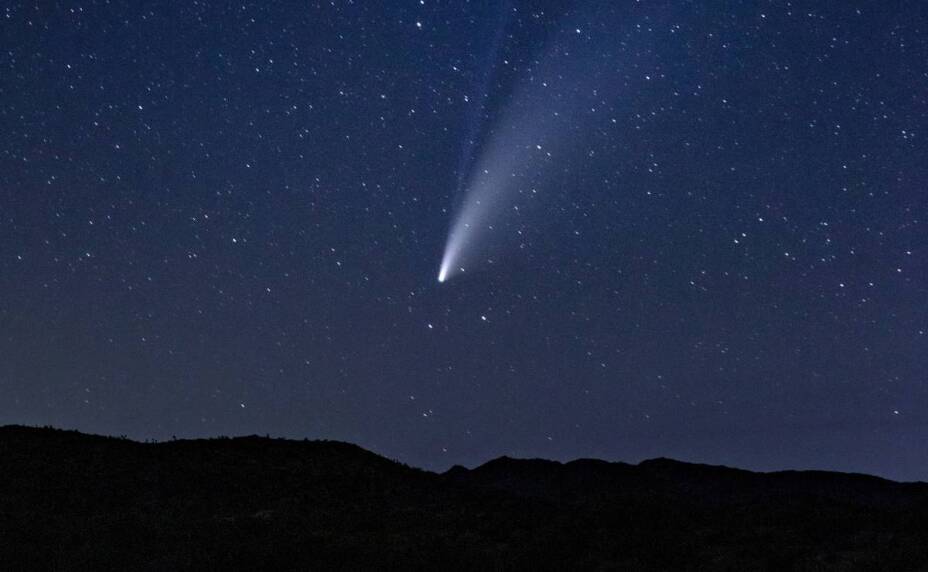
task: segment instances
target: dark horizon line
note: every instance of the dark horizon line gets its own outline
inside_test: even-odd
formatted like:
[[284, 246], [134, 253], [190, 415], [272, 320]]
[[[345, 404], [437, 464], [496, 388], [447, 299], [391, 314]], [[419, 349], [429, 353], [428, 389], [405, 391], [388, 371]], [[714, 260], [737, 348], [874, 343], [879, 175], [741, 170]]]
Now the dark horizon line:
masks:
[[546, 464], [564, 467], [574, 464], [590, 462], [637, 467], [663, 463], [747, 473], [755, 475], [811, 474], [822, 475], [841, 475], [855, 477], [860, 477], [898, 484], [928, 485], [928, 481], [920, 480], [897, 480], [869, 473], [816, 469], [781, 469], [769, 471], [754, 470], [727, 465], [686, 461], [660, 456], [641, 460], [637, 463], [591, 457], [579, 457], [566, 461], [562, 461], [540, 457], [516, 457], [505, 454], [490, 459], [470, 467], [455, 463], [443, 472], [416, 466], [371, 450], [354, 443], [337, 439], [276, 437], [269, 434], [221, 435], [207, 437], [181, 438], [175, 437], [165, 440], [153, 439], [138, 440], [124, 434], [116, 435], [86, 432], [76, 429], [67, 429], [50, 425], [15, 424], [0, 425], [0, 439], [3, 432], [11, 430], [46, 431], [75, 434], [85, 437], [127, 442], [142, 446], [171, 444], [254, 439], [295, 443], [331, 443], [357, 448], [367, 453], [415, 470], [438, 475], [443, 475], [459, 470], [474, 471], [497, 462], [510, 462], [521, 463], [542, 462]]

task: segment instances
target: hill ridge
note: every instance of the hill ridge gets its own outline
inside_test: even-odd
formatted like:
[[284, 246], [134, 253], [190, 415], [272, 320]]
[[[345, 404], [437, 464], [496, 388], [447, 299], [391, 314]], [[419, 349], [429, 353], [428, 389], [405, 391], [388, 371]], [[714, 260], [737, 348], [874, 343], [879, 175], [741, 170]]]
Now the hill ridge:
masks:
[[453, 568], [458, 569], [733, 569], [776, 570], [836, 568], [847, 570], [909, 570], [928, 565], [928, 483], [899, 483], [867, 475], [813, 471], [786, 471], [765, 473], [658, 458], [631, 464], [590, 459], [561, 461], [500, 457], [470, 469], [458, 466], [439, 474], [408, 466], [349, 443], [327, 440], [295, 440], [257, 436], [144, 442], [57, 429], [4, 426], [0, 428], [0, 559], [7, 569], [307, 569]]

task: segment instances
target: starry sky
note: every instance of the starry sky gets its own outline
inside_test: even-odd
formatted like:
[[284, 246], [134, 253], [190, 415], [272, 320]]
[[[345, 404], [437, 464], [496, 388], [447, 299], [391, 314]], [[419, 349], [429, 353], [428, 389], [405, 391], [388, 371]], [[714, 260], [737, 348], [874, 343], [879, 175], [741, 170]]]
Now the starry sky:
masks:
[[[250, 434], [347, 440], [412, 465], [438, 470], [503, 455], [635, 461], [660, 456], [761, 470], [807, 468], [867, 472], [899, 479], [928, 479], [928, 193], [928, 7], [922, 2], [617, 1], [613, 2], [435, 0], [288, 2], [10, 2], [0, 9], [0, 422], [55, 426], [142, 439]], [[517, 188], [513, 204], [502, 207], [468, 271], [440, 284], [436, 279], [448, 235], [481, 161], [495, 165]], [[544, 124], [544, 155], [520, 152]]]

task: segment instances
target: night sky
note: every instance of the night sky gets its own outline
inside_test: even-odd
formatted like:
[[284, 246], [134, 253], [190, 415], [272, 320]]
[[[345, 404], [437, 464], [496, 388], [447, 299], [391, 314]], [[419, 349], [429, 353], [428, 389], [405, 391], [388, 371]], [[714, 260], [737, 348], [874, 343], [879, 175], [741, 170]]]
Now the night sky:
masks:
[[[918, 0], [896, 2], [460, 1], [248, 2], [5, 2], [0, 12], [0, 424], [51, 425], [145, 440], [248, 434], [346, 440], [413, 465], [442, 471], [455, 463], [471, 466], [499, 455], [636, 461], [659, 456], [755, 469], [818, 468], [928, 480], [928, 4]], [[441, 284], [437, 278], [451, 230], [477, 196], [475, 186], [492, 199], [462, 238], [466, 267]]]

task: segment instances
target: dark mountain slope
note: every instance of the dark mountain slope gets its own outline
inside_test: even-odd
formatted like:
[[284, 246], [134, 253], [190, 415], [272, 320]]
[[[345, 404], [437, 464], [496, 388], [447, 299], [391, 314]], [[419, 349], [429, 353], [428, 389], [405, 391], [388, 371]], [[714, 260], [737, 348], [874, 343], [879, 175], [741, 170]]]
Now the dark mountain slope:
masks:
[[633, 465], [585, 459], [569, 463], [501, 458], [472, 470], [456, 467], [442, 475], [406, 467], [349, 444], [320, 441], [292, 441], [250, 437], [146, 444], [49, 429], [0, 427], [0, 561], [4, 570], [333, 569], [425, 569], [928, 570], [928, 484], [898, 483], [867, 476], [818, 472], [759, 473], [658, 459]]

